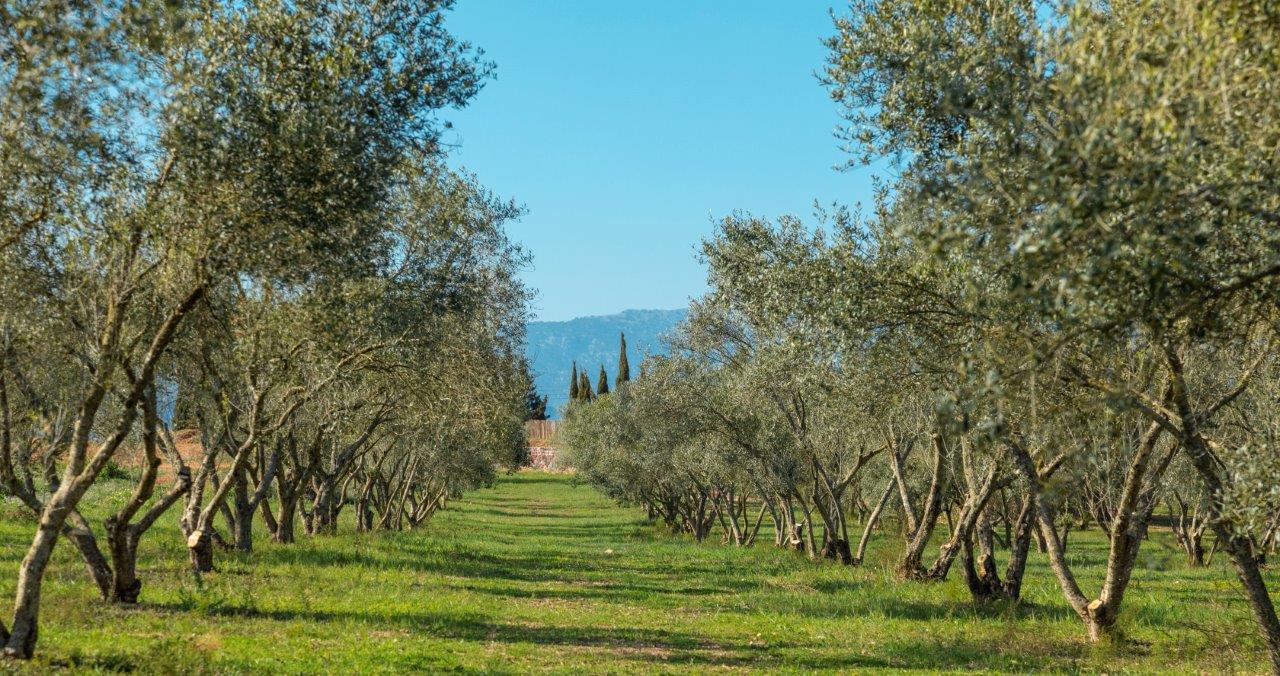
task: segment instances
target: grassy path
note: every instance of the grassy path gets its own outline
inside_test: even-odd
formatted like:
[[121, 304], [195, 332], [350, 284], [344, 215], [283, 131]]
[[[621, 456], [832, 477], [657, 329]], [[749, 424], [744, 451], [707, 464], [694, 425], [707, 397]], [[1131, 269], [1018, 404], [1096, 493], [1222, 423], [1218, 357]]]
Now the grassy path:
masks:
[[[417, 533], [309, 538], [289, 547], [263, 543], [249, 556], [222, 556], [218, 572], [198, 588], [186, 574], [180, 538], [171, 524], [147, 537], [142, 608], [118, 610], [94, 600], [70, 548], [60, 545], [46, 604], [40, 660], [28, 669], [250, 672], [633, 671], [780, 670], [813, 671], [916, 670], [1257, 671], [1262, 665], [1246, 612], [1225, 570], [1141, 573], [1121, 623], [1132, 640], [1121, 647], [1088, 647], [1038, 557], [1029, 573], [1029, 605], [974, 608], [958, 580], [936, 585], [903, 584], [888, 578], [891, 538], [882, 536], [866, 569], [812, 564], [767, 546], [741, 550], [666, 536], [643, 524], [636, 510], [617, 508], [590, 489], [559, 475], [521, 473], [464, 499]], [[0, 525], [0, 593], [10, 596], [14, 570], [31, 527], [7, 511]], [[1153, 543], [1147, 564], [1170, 566], [1173, 554]], [[1096, 543], [1081, 541], [1072, 555], [1101, 557]]]

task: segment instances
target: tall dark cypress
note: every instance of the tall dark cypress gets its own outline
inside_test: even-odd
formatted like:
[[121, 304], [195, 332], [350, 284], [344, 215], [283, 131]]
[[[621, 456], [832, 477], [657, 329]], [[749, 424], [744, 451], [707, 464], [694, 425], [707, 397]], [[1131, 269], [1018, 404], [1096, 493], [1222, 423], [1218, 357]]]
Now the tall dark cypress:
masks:
[[576, 366], [576, 360], [573, 364], [569, 394], [569, 398], [570, 402], [575, 402], [579, 399], [580, 395], [579, 375]]
[[524, 397], [524, 403], [526, 411], [525, 420], [534, 420], [539, 421], [548, 419], [547, 411], [548, 403], [548, 397], [539, 394], [534, 384], [531, 381]]
[[620, 339], [620, 350], [617, 375], [615, 383], [615, 389], [621, 389], [622, 385], [630, 381], [630, 372], [625, 333], [622, 333]]
[[587, 374], [585, 370], [579, 373], [579, 377], [580, 379], [578, 388], [581, 401], [589, 402], [593, 399], [592, 387], [589, 376]]
[[604, 395], [609, 393], [608, 377], [604, 366], [602, 363], [600, 370], [598, 381], [597, 390], [597, 395]]

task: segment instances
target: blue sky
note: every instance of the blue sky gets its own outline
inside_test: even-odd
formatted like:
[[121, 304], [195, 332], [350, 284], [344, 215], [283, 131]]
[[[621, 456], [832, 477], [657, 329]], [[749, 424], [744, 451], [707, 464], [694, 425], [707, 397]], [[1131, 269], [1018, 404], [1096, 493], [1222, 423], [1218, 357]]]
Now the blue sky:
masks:
[[449, 22], [453, 33], [483, 48], [498, 71], [470, 107], [447, 115], [454, 124], [446, 139], [459, 145], [452, 161], [475, 172], [487, 187], [526, 206], [530, 213], [509, 230], [535, 257], [524, 280], [539, 293], [534, 307], [539, 319], [558, 320], [636, 308], [677, 308], [705, 290], [705, 271], [695, 258], [695, 245], [712, 231], [713, 221], [739, 209], [769, 218], [787, 213], [809, 217], [813, 204], [870, 202], [871, 171], [838, 172], [833, 167], [846, 161], [832, 132], [839, 122], [837, 109], [815, 77], [826, 56], [820, 40], [833, 32], [828, 3], [810, 0], [685, 2], [662, 0], [623, 3], [595, 0], [460, 0]]

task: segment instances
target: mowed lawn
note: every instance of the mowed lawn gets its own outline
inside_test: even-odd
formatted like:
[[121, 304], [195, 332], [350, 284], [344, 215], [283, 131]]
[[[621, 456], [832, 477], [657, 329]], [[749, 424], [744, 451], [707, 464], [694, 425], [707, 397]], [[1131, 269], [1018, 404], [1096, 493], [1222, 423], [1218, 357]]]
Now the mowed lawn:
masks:
[[[252, 555], [219, 554], [217, 571], [198, 586], [189, 575], [175, 513], [143, 541], [143, 605], [117, 609], [96, 599], [72, 548], [62, 541], [46, 587], [38, 660], [18, 669], [38, 671], [245, 672], [602, 671], [613, 672], [961, 670], [1123, 672], [1261, 672], [1265, 657], [1235, 583], [1220, 558], [1213, 568], [1189, 572], [1161, 534], [1147, 544], [1121, 619], [1125, 642], [1091, 647], [1063, 601], [1041, 555], [1033, 554], [1024, 605], [971, 605], [958, 570], [943, 584], [900, 583], [890, 574], [897, 537], [888, 531], [874, 539], [872, 560], [862, 569], [815, 563], [764, 544], [746, 549], [692, 542], [645, 524], [639, 510], [619, 508], [569, 476], [523, 472], [457, 502], [420, 532], [307, 538], [288, 546], [271, 545], [261, 533]], [[34, 524], [7, 502], [0, 521], [0, 589], [7, 609], [17, 567]], [[1073, 536], [1072, 552], [1092, 589], [1101, 573], [1102, 536], [1096, 532]], [[123, 482], [102, 490], [128, 490]]]

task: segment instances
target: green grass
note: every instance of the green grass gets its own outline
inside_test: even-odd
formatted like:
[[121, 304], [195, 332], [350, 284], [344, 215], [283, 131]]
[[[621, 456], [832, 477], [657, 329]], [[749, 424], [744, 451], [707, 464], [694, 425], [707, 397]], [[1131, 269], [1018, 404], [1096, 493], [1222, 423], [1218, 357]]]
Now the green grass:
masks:
[[[668, 536], [643, 522], [637, 509], [621, 509], [563, 475], [520, 473], [456, 503], [417, 533], [311, 537], [289, 546], [272, 545], [259, 533], [256, 552], [247, 556], [219, 554], [219, 570], [198, 587], [187, 572], [181, 538], [170, 515], [143, 541], [143, 605], [126, 610], [96, 600], [73, 550], [62, 542], [46, 584], [38, 660], [19, 669], [41, 671], [56, 669], [159, 672], [510, 672], [700, 672], [712, 669], [814, 671], [925, 670], [1201, 672], [1262, 671], [1265, 659], [1246, 606], [1225, 567], [1188, 571], [1162, 535], [1145, 546], [1145, 559], [1125, 601], [1122, 643], [1091, 647], [1061, 597], [1042, 556], [1033, 554], [1024, 605], [971, 605], [958, 574], [943, 584], [899, 583], [890, 573], [896, 538], [885, 533], [873, 541], [872, 560], [862, 569], [815, 563], [766, 545], [740, 549]], [[34, 525], [9, 503], [0, 514], [0, 595], [12, 598], [15, 572]], [[1096, 590], [1104, 551], [1097, 531], [1073, 536], [1072, 555], [1088, 588]], [[100, 504], [106, 494], [128, 489], [122, 482], [107, 486], [92, 498]]]

